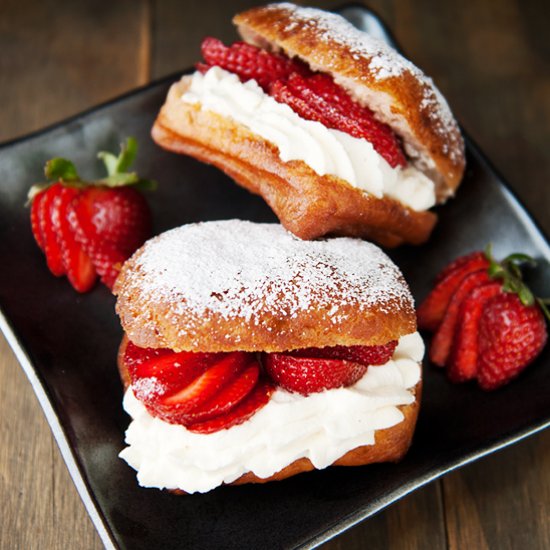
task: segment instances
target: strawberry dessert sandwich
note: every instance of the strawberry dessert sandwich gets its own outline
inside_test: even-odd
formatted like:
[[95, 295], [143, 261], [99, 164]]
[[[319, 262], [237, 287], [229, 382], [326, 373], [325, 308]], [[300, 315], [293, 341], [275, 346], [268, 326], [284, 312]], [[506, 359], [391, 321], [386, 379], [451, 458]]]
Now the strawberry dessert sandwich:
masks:
[[124, 407], [132, 418], [121, 457], [137, 471], [139, 485], [187, 493], [206, 492], [223, 484], [261, 483], [332, 465], [355, 466], [401, 459], [409, 448], [419, 408], [423, 343], [417, 331], [413, 299], [400, 271], [379, 248], [362, 240], [345, 237], [318, 241], [302, 241], [277, 224], [259, 224], [237, 220], [191, 224], [166, 232], [144, 244], [124, 265], [114, 287], [118, 312], [125, 333], [117, 360], [125, 388]]
[[330, 234], [368, 238], [385, 246], [423, 243], [429, 236], [437, 217], [429, 209], [453, 195], [461, 180], [465, 165], [463, 139], [446, 101], [428, 77], [389, 46], [352, 26], [339, 15], [283, 3], [253, 9], [237, 15], [233, 20], [244, 40], [228, 46], [210, 36], [201, 43], [204, 61], [198, 64], [196, 72], [185, 76], [171, 88], [152, 130], [153, 139], [162, 147], [175, 152], [187, 154], [217, 166], [248, 190], [262, 196], [280, 219], [283, 226], [304, 240]]

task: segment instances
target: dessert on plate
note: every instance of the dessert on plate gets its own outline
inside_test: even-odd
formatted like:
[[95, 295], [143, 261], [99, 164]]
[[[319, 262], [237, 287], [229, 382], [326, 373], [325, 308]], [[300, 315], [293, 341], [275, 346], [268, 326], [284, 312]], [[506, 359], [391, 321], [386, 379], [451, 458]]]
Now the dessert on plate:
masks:
[[158, 145], [175, 152], [187, 154], [219, 167], [246, 189], [263, 196], [287, 229], [305, 240], [329, 234], [364, 237], [386, 246], [426, 241], [437, 219], [429, 209], [451, 197], [460, 183], [465, 163], [462, 136], [446, 101], [428, 76], [389, 46], [359, 30], [338, 15], [285, 3], [256, 8], [237, 15], [234, 21], [244, 41], [226, 47], [216, 38], [206, 38], [202, 45], [204, 62], [172, 86], [151, 132]]
[[419, 407], [423, 343], [417, 332], [412, 295], [397, 266], [375, 245], [353, 238], [302, 241], [278, 225], [229, 220], [185, 225], [150, 240], [125, 263], [114, 287], [124, 336], [119, 355], [119, 367], [126, 390], [123, 406], [133, 419], [126, 433], [127, 446], [120, 454], [136, 471], [140, 485], [193, 493], [208, 491], [220, 485], [279, 480], [302, 472], [334, 465], [351, 466], [401, 459], [410, 445]]

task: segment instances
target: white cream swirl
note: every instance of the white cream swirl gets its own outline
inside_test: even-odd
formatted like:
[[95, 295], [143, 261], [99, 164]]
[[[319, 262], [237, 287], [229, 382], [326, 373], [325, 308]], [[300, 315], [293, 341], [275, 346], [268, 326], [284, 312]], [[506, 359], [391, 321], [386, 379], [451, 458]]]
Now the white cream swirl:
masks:
[[283, 161], [302, 160], [319, 175], [334, 175], [378, 198], [389, 196], [416, 211], [426, 210], [435, 204], [434, 182], [413, 166], [392, 168], [383, 157], [376, 152], [371, 143], [364, 139], [355, 138], [341, 131], [327, 128], [322, 123], [303, 119], [287, 105], [276, 101], [264, 92], [253, 79], [242, 84], [237, 76], [218, 67], [213, 67], [204, 74], [197, 72], [192, 76], [190, 87], [182, 96], [182, 101], [194, 104], [199, 103], [202, 109], [209, 110], [231, 118], [278, 147], [280, 157]]
[[210, 434], [199, 434], [188, 431], [184, 426], [170, 424], [151, 416], [129, 388], [124, 399], [124, 409], [134, 418], [126, 433], [127, 447], [119, 454], [136, 471], [139, 484], [145, 487], [178, 488], [190, 493], [208, 491], [224, 483], [230, 483], [249, 471], [265, 479], [300, 458], [308, 457], [317, 469], [325, 468], [351, 449], [375, 443], [375, 431], [396, 425], [405, 418], [398, 407], [412, 403], [415, 398], [411, 391], [420, 379], [424, 344], [418, 332], [401, 338], [392, 358], [385, 365], [370, 367], [364, 377], [353, 386], [316, 393], [305, 397], [279, 389], [275, 391], [268, 403], [249, 420], [240, 425]]

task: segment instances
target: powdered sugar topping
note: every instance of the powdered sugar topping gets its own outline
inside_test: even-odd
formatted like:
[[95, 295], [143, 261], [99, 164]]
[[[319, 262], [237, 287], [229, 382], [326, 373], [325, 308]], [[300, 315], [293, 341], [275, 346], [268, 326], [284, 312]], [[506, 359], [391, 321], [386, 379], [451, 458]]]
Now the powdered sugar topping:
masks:
[[382, 309], [398, 302], [412, 305], [412, 297], [398, 269], [377, 246], [357, 239], [342, 238], [314, 241], [301, 241], [277, 224], [257, 224], [239, 219], [191, 224], [169, 231], [148, 242], [130, 262], [132, 270], [126, 269], [118, 293], [135, 293], [141, 302], [169, 303], [173, 316], [184, 315], [188, 323], [201, 322], [205, 315], [214, 314], [227, 319], [239, 318], [256, 325], [267, 316], [290, 318], [314, 306], [327, 312], [328, 316], [336, 320], [343, 306], [350, 305], [363, 309], [376, 305]]
[[[358, 29], [340, 15], [309, 7], [300, 7], [290, 3], [280, 3], [267, 6], [265, 9], [284, 10], [288, 12], [288, 22], [285, 27], [285, 31], [289, 32], [298, 27], [311, 27], [323, 40], [337, 42], [346, 46], [349, 50], [351, 59], [356, 61], [367, 60], [370, 72], [369, 76], [364, 75], [362, 79], [373, 78], [380, 81], [400, 76], [408, 72], [421, 83], [423, 96], [419, 108], [428, 115], [437, 131], [442, 136], [458, 136], [458, 127], [447, 102], [429, 77], [424, 74], [421, 70], [385, 42]], [[340, 54], [334, 53], [335, 68], [341, 64]], [[460, 153], [451, 151], [451, 161], [457, 162]], [[339, 84], [343, 84], [336, 71], [335, 79]], [[330, 63], [322, 68], [331, 71]]]

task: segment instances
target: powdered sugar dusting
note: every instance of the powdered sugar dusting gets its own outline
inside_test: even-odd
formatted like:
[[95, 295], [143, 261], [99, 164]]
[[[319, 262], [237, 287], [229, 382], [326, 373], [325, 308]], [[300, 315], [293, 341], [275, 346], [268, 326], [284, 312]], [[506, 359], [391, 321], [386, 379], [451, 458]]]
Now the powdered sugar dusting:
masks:
[[171, 313], [176, 316], [185, 314], [188, 323], [200, 323], [204, 316], [213, 313], [227, 319], [239, 318], [253, 325], [260, 323], [267, 316], [291, 318], [314, 306], [326, 312], [331, 319], [337, 320], [343, 306], [352, 306], [363, 310], [376, 305], [382, 309], [397, 301], [412, 304], [412, 297], [398, 269], [378, 247], [364, 241], [348, 238], [313, 241], [302, 241], [277, 224], [257, 224], [239, 219], [191, 224], [169, 231], [148, 242], [133, 260], [133, 272], [125, 271], [123, 287], [119, 292], [139, 292], [139, 300], [171, 304]]
[[[457, 133], [457, 125], [448, 104], [431, 79], [412, 63], [401, 55], [384, 41], [374, 37], [358, 29], [340, 15], [309, 7], [300, 7], [290, 3], [281, 3], [268, 6], [266, 9], [283, 9], [289, 12], [288, 23], [284, 29], [288, 32], [300, 25], [313, 28], [324, 39], [338, 42], [345, 45], [350, 51], [351, 58], [355, 60], [363, 59], [367, 61], [371, 73], [370, 78], [374, 75], [376, 79], [380, 81], [400, 76], [407, 71], [420, 81], [423, 87], [423, 98], [419, 107], [431, 118], [437, 132], [441, 135], [453, 135]], [[457, 162], [459, 152], [451, 152], [451, 160]], [[339, 56], [335, 60], [341, 62]], [[325, 68], [331, 70], [330, 65]]]
[[288, 32], [297, 27], [312, 27], [322, 40], [335, 41], [345, 45], [349, 48], [351, 55], [354, 59], [364, 58], [370, 60], [369, 68], [381, 79], [398, 76], [406, 69], [417, 76], [422, 76], [421, 71], [384, 42], [358, 29], [345, 19], [339, 15], [314, 8], [300, 7], [290, 3], [280, 3], [266, 7], [270, 8], [287, 10], [290, 14], [284, 31]]

